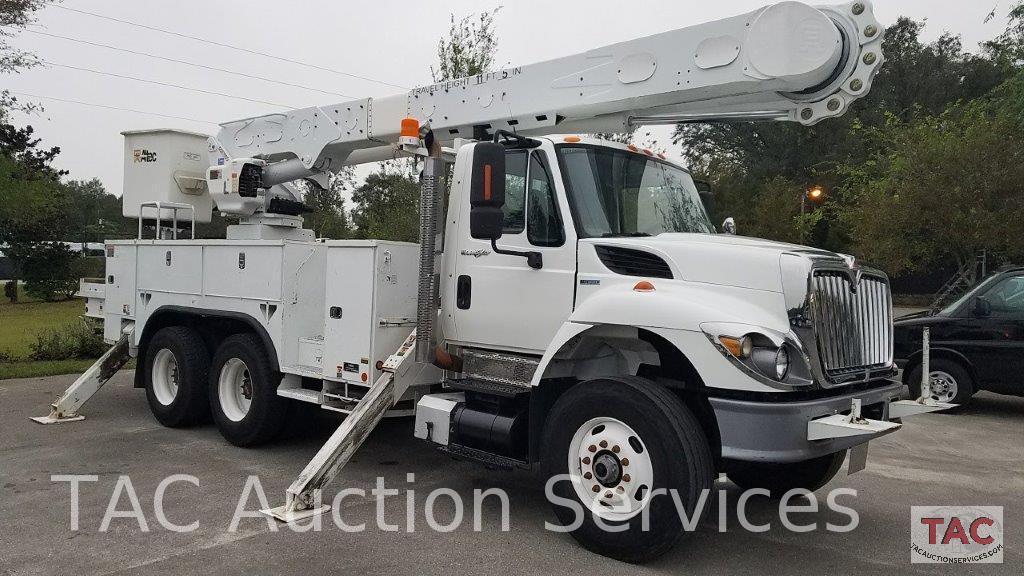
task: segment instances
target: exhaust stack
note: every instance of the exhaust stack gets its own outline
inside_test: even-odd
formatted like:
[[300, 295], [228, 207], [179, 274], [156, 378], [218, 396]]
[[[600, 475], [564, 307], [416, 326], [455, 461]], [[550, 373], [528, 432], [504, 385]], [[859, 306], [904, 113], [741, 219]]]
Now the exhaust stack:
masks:
[[420, 206], [420, 251], [417, 305], [416, 362], [434, 364], [436, 347], [434, 332], [437, 316], [438, 307], [437, 303], [439, 278], [435, 270], [437, 233], [442, 204], [443, 178], [445, 163], [440, 156], [431, 155], [425, 158], [421, 181]]

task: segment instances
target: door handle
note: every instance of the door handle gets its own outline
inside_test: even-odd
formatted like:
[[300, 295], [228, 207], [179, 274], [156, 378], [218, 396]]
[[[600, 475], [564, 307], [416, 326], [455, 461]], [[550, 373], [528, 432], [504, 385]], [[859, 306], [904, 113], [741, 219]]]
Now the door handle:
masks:
[[471, 294], [472, 288], [471, 281], [471, 277], [467, 275], [460, 275], [457, 280], [457, 285], [456, 304], [458, 309], [465, 310], [469, 309], [471, 305]]

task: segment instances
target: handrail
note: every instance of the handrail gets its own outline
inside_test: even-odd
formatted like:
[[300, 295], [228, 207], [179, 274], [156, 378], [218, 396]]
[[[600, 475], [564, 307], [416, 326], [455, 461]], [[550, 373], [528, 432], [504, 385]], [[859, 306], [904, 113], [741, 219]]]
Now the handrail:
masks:
[[195, 208], [193, 204], [169, 202], [152, 201], [150, 202], [142, 202], [139, 206], [139, 212], [138, 239], [143, 240], [143, 216], [144, 208], [149, 207], [153, 207], [157, 209], [156, 223], [156, 234], [155, 239], [161, 239], [162, 221], [162, 210], [166, 208], [172, 210], [173, 239], [177, 240], [178, 230], [178, 210], [191, 210], [191, 238], [195, 240]]

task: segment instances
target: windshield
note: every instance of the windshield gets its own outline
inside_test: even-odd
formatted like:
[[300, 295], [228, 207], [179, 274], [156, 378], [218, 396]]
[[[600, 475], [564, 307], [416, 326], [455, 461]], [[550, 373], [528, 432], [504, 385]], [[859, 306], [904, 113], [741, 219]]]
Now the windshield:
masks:
[[970, 290], [951, 304], [942, 309], [938, 314], [947, 316], [951, 316], [966, 302], [977, 294], [981, 294], [983, 290], [987, 290], [999, 277], [998, 275], [993, 275], [974, 288]]
[[563, 146], [557, 148], [571, 206], [574, 212], [580, 237], [647, 236], [676, 232], [713, 233], [714, 229], [706, 213], [698, 192], [689, 173], [671, 165], [643, 155], [622, 150], [581, 145]]

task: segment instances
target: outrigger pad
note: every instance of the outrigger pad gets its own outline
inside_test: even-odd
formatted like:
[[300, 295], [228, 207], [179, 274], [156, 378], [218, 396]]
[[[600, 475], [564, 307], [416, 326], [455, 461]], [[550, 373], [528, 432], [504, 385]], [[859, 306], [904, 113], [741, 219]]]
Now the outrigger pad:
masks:
[[274, 518], [282, 523], [289, 524], [315, 516], [326, 513], [331, 509], [331, 506], [325, 505], [306, 510], [291, 510], [285, 505], [268, 509], [260, 510], [261, 513]]
[[34, 421], [40, 424], [53, 424], [71, 422], [80, 421], [85, 419], [84, 415], [77, 414], [69, 417], [62, 417], [51, 415], [41, 417], [30, 417], [30, 420]]
[[889, 418], [902, 418], [922, 414], [952, 409], [957, 407], [957, 404], [945, 403], [934, 401], [930, 399], [906, 400], [891, 402], [889, 406]]

